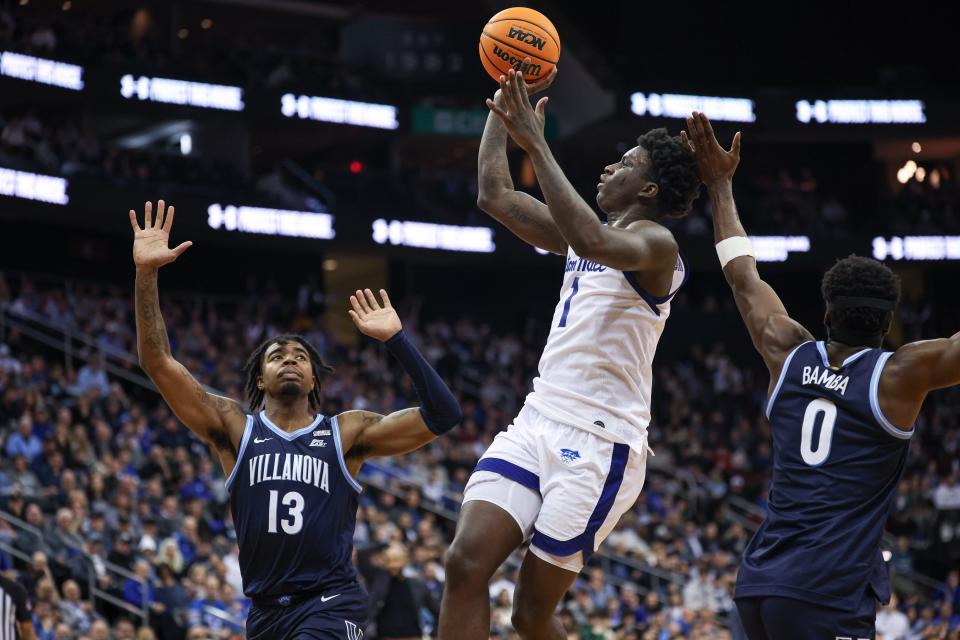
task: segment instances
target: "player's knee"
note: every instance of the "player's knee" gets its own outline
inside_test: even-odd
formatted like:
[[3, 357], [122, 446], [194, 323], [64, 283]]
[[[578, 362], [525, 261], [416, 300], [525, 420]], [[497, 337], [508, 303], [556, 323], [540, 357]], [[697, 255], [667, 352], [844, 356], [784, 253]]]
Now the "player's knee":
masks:
[[550, 624], [551, 613], [544, 614], [540, 611], [534, 608], [521, 606], [515, 606], [511, 615], [511, 622], [515, 630], [523, 637], [538, 631], [541, 631]]
[[485, 586], [491, 576], [484, 570], [484, 565], [479, 558], [479, 549], [471, 550], [469, 544], [465, 544], [455, 539], [444, 555], [444, 564], [447, 577], [446, 581], [448, 585], [462, 585], [480, 583]]

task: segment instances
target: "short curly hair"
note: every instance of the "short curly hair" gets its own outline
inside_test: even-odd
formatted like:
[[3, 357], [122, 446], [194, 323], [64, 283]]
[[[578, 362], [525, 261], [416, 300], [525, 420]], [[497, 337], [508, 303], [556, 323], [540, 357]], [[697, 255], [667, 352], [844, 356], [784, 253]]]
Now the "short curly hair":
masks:
[[[866, 297], [898, 302], [901, 290], [900, 279], [890, 268], [874, 259], [851, 254], [847, 257], [839, 260], [824, 274], [821, 289], [824, 300], [828, 303], [838, 297]], [[844, 308], [831, 311], [831, 324], [836, 327], [860, 333], [875, 334], [884, 331], [889, 312], [881, 309], [865, 307]]]
[[678, 136], [670, 136], [665, 127], [648, 131], [637, 139], [638, 145], [647, 151], [651, 160], [647, 177], [658, 185], [657, 206], [660, 214], [679, 218], [687, 214], [700, 192], [700, 183], [695, 159], [683, 146]]

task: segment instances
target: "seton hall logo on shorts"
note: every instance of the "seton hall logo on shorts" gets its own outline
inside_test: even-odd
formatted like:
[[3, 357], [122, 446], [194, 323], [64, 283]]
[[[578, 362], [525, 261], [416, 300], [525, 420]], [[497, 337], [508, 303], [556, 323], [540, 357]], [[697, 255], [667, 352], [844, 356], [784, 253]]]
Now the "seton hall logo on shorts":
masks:
[[579, 451], [570, 449], [564, 448], [560, 450], [560, 456], [562, 461], [568, 464], [572, 463], [581, 458]]

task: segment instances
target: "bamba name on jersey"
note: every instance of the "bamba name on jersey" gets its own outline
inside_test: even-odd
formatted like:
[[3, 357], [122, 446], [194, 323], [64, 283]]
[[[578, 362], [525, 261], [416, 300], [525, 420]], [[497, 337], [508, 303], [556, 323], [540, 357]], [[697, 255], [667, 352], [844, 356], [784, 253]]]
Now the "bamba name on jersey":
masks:
[[815, 384], [838, 392], [843, 396], [845, 392], [849, 381], [849, 376], [832, 373], [829, 369], [816, 366], [804, 366], [802, 373], [802, 385]]
[[329, 493], [329, 466], [326, 461], [307, 455], [287, 453], [273, 453], [255, 456], [248, 461], [249, 466], [250, 486], [263, 482], [284, 480], [304, 483], [321, 489]]

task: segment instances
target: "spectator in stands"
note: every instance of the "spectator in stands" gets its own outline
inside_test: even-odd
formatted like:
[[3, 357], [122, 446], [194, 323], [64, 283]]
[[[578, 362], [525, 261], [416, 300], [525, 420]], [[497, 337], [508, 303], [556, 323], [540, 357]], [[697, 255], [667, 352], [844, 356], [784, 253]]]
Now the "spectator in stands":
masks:
[[202, 587], [202, 596], [194, 600], [190, 607], [189, 614], [189, 625], [191, 629], [198, 627], [206, 627], [214, 636], [223, 637], [230, 635], [223, 615], [228, 615], [228, 607], [220, 597], [220, 588], [219, 579], [211, 575], [206, 577], [205, 581]]
[[588, 617], [588, 623], [581, 628], [579, 636], [581, 640], [616, 640], [616, 636], [610, 627], [610, 622], [604, 610], [600, 609], [595, 609]]
[[107, 561], [119, 566], [132, 572], [134, 556], [132, 549], [134, 538], [129, 532], [125, 533], [118, 535], [114, 542], [114, 546], [107, 557]]
[[62, 508], [57, 511], [55, 526], [51, 526], [45, 533], [45, 538], [49, 546], [53, 560], [73, 577], [79, 579], [85, 577], [85, 566], [81, 557], [82, 539], [77, 533], [78, 524], [72, 511], [67, 508]]
[[0, 375], [10, 373], [19, 376], [22, 369], [22, 365], [18, 359], [12, 357], [9, 345], [5, 343], [0, 343]]
[[960, 614], [955, 612], [952, 603], [945, 602], [937, 609], [937, 615], [935, 619], [935, 624], [941, 624], [946, 626], [947, 630], [951, 632], [960, 627]]
[[[38, 573], [42, 573], [47, 567], [47, 559], [50, 554], [50, 548], [44, 540], [42, 534], [38, 535], [32, 531], [23, 529], [18, 533], [15, 543], [16, 548], [32, 557], [32, 566]], [[25, 510], [27, 524], [34, 528], [42, 531], [44, 527], [44, 520], [43, 513], [37, 503], [31, 502]]]
[[189, 629], [186, 636], [187, 640], [213, 640], [215, 636], [211, 630], [203, 626], [194, 626]]
[[955, 509], [960, 509], [960, 478], [958, 478], [958, 472], [954, 469], [934, 491], [933, 496], [934, 505], [940, 510]]
[[932, 600], [935, 602], [948, 602], [952, 604], [955, 610], [960, 610], [960, 568], [950, 570], [944, 583], [940, 588], [935, 591]]
[[157, 575], [159, 584], [156, 590], [156, 608], [159, 632], [161, 640], [172, 640], [182, 638], [183, 630], [178, 622], [179, 613], [187, 610], [190, 606], [191, 602], [186, 590], [168, 564], [158, 564], [157, 569]]
[[242, 578], [240, 570], [239, 557], [239, 549], [237, 544], [233, 543], [230, 547], [230, 551], [223, 559], [225, 570], [225, 579], [227, 583], [231, 585], [236, 593], [243, 594], [243, 587]]
[[116, 623], [114, 631], [113, 640], [136, 640], [136, 629], [132, 621], [125, 618], [121, 618]]
[[196, 557], [197, 551], [197, 545], [199, 541], [197, 520], [192, 516], [188, 516], [183, 519], [182, 525], [182, 529], [174, 534], [174, 540], [177, 542], [179, 550], [185, 564], [188, 565], [192, 563]]
[[127, 578], [124, 584], [123, 591], [123, 599], [129, 604], [139, 609], [145, 607], [151, 607], [156, 601], [156, 591], [151, 581], [151, 568], [150, 564], [147, 560], [141, 559], [136, 562], [134, 571], [135, 577]]
[[19, 426], [17, 431], [7, 439], [6, 448], [6, 453], [9, 458], [20, 456], [24, 457], [28, 463], [31, 463], [42, 454], [43, 448], [42, 442], [33, 432], [33, 423], [29, 413], [24, 413], [19, 422]]
[[32, 499], [41, 497], [42, 491], [39, 481], [33, 471], [28, 468], [28, 461], [26, 457], [22, 455], [17, 455], [13, 458], [10, 470], [6, 474], [11, 489], [20, 492], [25, 498]]
[[[362, 563], [361, 567], [370, 597], [369, 602], [369, 617], [374, 637], [400, 639], [420, 638], [434, 626], [439, 614], [439, 602], [418, 577], [405, 575], [410, 559], [405, 544], [397, 542], [390, 545], [380, 553], [381, 559], [374, 558]], [[430, 628], [424, 629], [423, 619], [426, 614], [431, 622]]]
[[63, 594], [60, 603], [60, 619], [71, 628], [81, 633], [85, 633], [90, 630], [92, 622], [92, 607], [89, 602], [81, 601], [81, 590], [76, 581], [71, 579], [64, 582], [62, 590]]
[[105, 620], [100, 619], [95, 621], [91, 626], [90, 635], [91, 640], [111, 640], [109, 627]]
[[603, 570], [599, 568], [591, 568], [589, 572], [589, 582], [587, 586], [587, 591], [590, 597], [593, 609], [602, 609], [610, 599], [616, 597], [616, 592], [613, 586], [609, 583]]
[[87, 363], [78, 371], [75, 392], [78, 395], [86, 395], [92, 389], [98, 389], [102, 397], [110, 394], [110, 387], [106, 372], [103, 368], [103, 355], [99, 353], [89, 359]]

